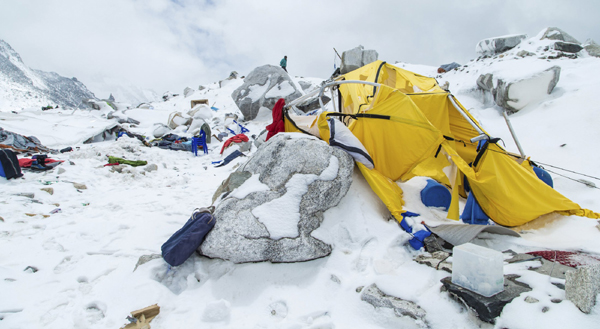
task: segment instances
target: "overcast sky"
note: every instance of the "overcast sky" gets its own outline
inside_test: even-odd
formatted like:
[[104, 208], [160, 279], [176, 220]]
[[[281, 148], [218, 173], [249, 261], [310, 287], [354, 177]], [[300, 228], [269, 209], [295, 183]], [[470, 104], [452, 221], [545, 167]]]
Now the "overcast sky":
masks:
[[462, 64], [476, 57], [475, 46], [481, 39], [510, 34], [528, 34], [531, 38], [547, 26], [560, 27], [583, 43], [588, 37], [600, 42], [600, 0], [423, 0], [419, 1], [385, 0], [168, 0], [0, 0], [0, 37], [15, 49], [29, 67], [46, 71], [53, 71], [68, 77], [76, 77], [100, 97], [107, 97], [109, 90], [103, 90], [101, 81], [131, 84], [154, 91], [161, 95], [166, 91], [181, 93], [186, 86], [194, 88], [226, 78], [233, 69], [244, 76], [254, 68], [266, 64], [277, 65], [284, 55], [288, 55], [288, 70], [291, 75], [326, 78], [333, 72], [335, 48], [340, 52], [360, 45], [379, 52], [379, 59], [394, 63], [398, 61], [436, 66], [455, 61]]

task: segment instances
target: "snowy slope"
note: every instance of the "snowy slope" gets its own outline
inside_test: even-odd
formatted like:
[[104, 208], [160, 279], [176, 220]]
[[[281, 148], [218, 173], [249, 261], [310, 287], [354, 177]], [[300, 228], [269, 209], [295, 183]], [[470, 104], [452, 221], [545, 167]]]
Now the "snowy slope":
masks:
[[[157, 303], [162, 311], [152, 322], [152, 328], [421, 328], [595, 328], [600, 321], [600, 304], [588, 315], [582, 314], [546, 276], [525, 270], [536, 261], [505, 266], [505, 273], [519, 274], [535, 290], [522, 295], [506, 306], [495, 326], [480, 321], [440, 289], [440, 280], [449, 274], [412, 261], [421, 251], [413, 251], [406, 243], [411, 236], [403, 232], [357, 170], [350, 190], [338, 206], [327, 211], [315, 235], [334, 246], [331, 256], [300, 264], [237, 264], [194, 256], [181, 266], [171, 269], [160, 257], [135, 267], [142, 255], [160, 254], [160, 246], [185, 223], [195, 208], [210, 205], [214, 191], [244, 159], [240, 157], [225, 167], [215, 168], [212, 162], [220, 160], [221, 143], [213, 139], [207, 156], [145, 147], [135, 138], [122, 137], [116, 141], [88, 144], [80, 144], [90, 132], [74, 130], [75, 126], [102, 124], [105, 119], [90, 111], [72, 114], [51, 111], [46, 117], [31, 111], [7, 118], [11, 131], [38, 136], [43, 143], [58, 149], [65, 146], [79, 147], [73, 152], [51, 156], [66, 162], [48, 173], [26, 172], [23, 179], [0, 181], [0, 287], [0, 328], [117, 328], [126, 323], [125, 317], [132, 311]], [[473, 61], [464, 69], [437, 76], [436, 68], [400, 63], [395, 65], [425, 75], [436, 76], [439, 82], [449, 81], [451, 90], [492, 135], [502, 137], [510, 151], [516, 151], [498, 107], [483, 105], [474, 90], [476, 77], [485, 72], [518, 76], [529, 69], [558, 65], [562, 66], [561, 80], [548, 98], [510, 117], [527, 154], [535, 160], [600, 177], [593, 141], [600, 132], [593, 129], [597, 115], [597, 90], [600, 86], [600, 60], [593, 58], [547, 60], [534, 58], [508, 58]], [[512, 249], [518, 252], [547, 249], [578, 250], [600, 255], [600, 233], [597, 220], [549, 215], [543, 228], [522, 230], [522, 238], [484, 235], [473, 242], [498, 250]], [[172, 111], [187, 113], [192, 99], [207, 99], [216, 109], [210, 122], [214, 132], [224, 129], [227, 113], [240, 114], [230, 95], [243, 81], [237, 78], [220, 88], [217, 82], [187, 97], [180, 96], [151, 104], [153, 109], [129, 109], [123, 113], [142, 122], [131, 130], [150, 137], [157, 124], [165, 124]], [[427, 313], [426, 324], [407, 317], [398, 318], [391, 309], [376, 308], [360, 300], [360, 288], [375, 283], [386, 293], [418, 303]], [[428, 224], [448, 223], [443, 210], [425, 208], [418, 195], [426, 181], [421, 176], [401, 183], [407, 209], [419, 213]], [[600, 212], [599, 190], [553, 174], [556, 189], [583, 206]], [[156, 172], [128, 166], [121, 174], [105, 166], [108, 154], [158, 165]], [[246, 124], [250, 135], [258, 135], [271, 120], [268, 113]], [[524, 302], [526, 296], [536, 297], [538, 303]], [[72, 182], [85, 184], [87, 189], [76, 189]], [[53, 195], [39, 189], [53, 187]], [[33, 200], [19, 193], [35, 193]]]
[[19, 110], [23, 108], [48, 106], [49, 104], [53, 106], [57, 105], [74, 108], [80, 107], [82, 99], [95, 98], [94, 94], [75, 78], [65, 78], [53, 72], [46, 72], [29, 68], [22, 60], [19, 54], [7, 43], [0, 39], [0, 111], [4, 111]]

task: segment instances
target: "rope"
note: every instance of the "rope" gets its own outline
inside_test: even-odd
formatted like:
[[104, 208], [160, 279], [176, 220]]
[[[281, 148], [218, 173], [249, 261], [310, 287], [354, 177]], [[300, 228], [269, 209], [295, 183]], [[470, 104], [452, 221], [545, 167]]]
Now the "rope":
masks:
[[541, 164], [545, 166], [547, 166], [565, 171], [577, 174], [588, 177], [593, 179], [600, 180], [600, 178], [585, 174], [577, 172], [559, 167], [548, 164], [542, 163], [538, 161], [535, 161], [536, 163]]
[[598, 187], [590, 185], [573, 178], [569, 177], [565, 175], [563, 175], [554, 171], [553, 171], [546, 169], [546, 171], [563, 177], [574, 181], [585, 185], [588, 187], [599, 189]]
[[[598, 180], [600, 180], [600, 178], [593, 176], [574, 171], [555, 166], [537, 161], [534, 161], [535, 163], [554, 168], [569, 172], [587, 177]], [[550, 172], [555, 174], [569, 179], [582, 184], [586, 185], [586, 186], [600, 189], [600, 188], [593, 186], [590, 185], [573, 178], [557, 173], [557, 172], [546, 169], [546, 171]], [[490, 151], [500, 153], [517, 158], [521, 158], [518, 156], [505, 152], [494, 150], [489, 149], [486, 151]]]

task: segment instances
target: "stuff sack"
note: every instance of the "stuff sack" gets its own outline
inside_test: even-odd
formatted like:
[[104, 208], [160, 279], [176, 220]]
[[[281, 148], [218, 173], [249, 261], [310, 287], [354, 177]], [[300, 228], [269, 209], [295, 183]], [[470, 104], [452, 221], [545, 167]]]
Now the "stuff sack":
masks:
[[215, 223], [212, 213], [213, 207], [207, 208], [197, 209], [183, 227], [170, 237], [161, 247], [162, 255], [165, 261], [172, 266], [178, 266], [184, 263], [202, 243], [207, 233], [214, 227]]
[[18, 159], [16, 155], [12, 150], [6, 149], [0, 149], [0, 176], [4, 177], [7, 179], [22, 177], [23, 175], [21, 171], [21, 167], [20, 167]]

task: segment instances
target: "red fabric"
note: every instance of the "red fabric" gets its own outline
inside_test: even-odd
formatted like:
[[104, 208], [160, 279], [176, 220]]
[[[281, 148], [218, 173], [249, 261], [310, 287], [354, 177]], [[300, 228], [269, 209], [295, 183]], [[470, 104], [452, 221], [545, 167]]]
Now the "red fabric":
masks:
[[[33, 163], [36, 160], [34, 159], [25, 158], [21, 158], [19, 159], [18, 159], [20, 167], [25, 168], [30, 168]], [[65, 162], [62, 160], [56, 160], [48, 158], [46, 158], [45, 163], [61, 162]]]
[[273, 121], [270, 125], [266, 126], [268, 133], [266, 138], [266, 142], [267, 141], [276, 134], [280, 132], [284, 132], [285, 128], [283, 114], [283, 108], [285, 104], [285, 100], [282, 98], [280, 98], [273, 107], [272, 112]]
[[249, 138], [244, 134], [239, 134], [227, 139], [222, 148], [220, 154], [222, 154], [225, 148], [227, 148], [232, 142], [239, 143], [244, 142], [248, 142], [249, 140]]

